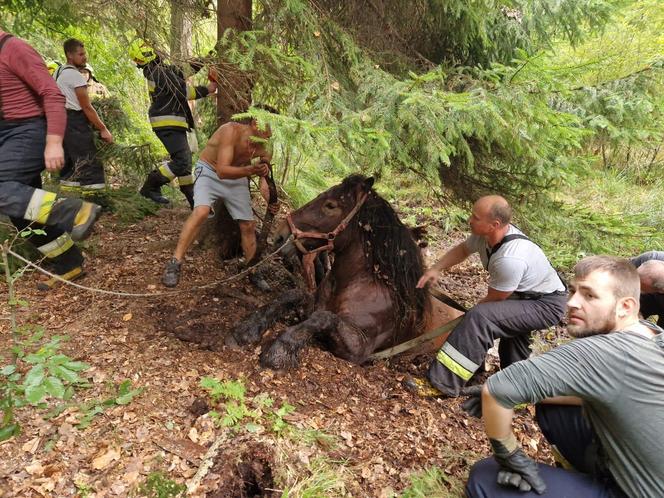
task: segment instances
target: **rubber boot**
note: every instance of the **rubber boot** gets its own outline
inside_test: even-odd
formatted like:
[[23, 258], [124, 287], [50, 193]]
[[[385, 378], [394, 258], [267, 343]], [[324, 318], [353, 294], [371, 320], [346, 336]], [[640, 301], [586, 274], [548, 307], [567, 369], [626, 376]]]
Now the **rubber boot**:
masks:
[[[84, 258], [79, 248], [75, 244], [62, 254], [52, 258], [46, 256], [44, 260], [44, 265], [48, 270], [57, 275], [61, 279], [67, 281], [77, 280], [85, 275], [83, 268]], [[52, 289], [61, 283], [58, 278], [44, 276], [37, 284], [37, 289], [41, 291], [47, 291]]]
[[186, 198], [189, 204], [191, 209], [193, 210], [194, 206], [194, 190], [193, 185], [183, 185], [185, 186], [180, 186], [180, 190]]
[[169, 182], [169, 179], [164, 176], [157, 170], [153, 170], [148, 175], [144, 184], [139, 192], [141, 195], [159, 204], [163, 204], [165, 205], [171, 202], [161, 194], [161, 187]]
[[[59, 278], [65, 281], [72, 281], [77, 280], [85, 276], [85, 272], [81, 266], [78, 266], [62, 274], [58, 274]], [[47, 279], [41, 280], [37, 283], [37, 289], [41, 291], [48, 291], [54, 288], [57, 284], [62, 282], [56, 278], [52, 277]]]
[[69, 233], [73, 241], [81, 241], [87, 239], [92, 232], [92, 229], [101, 212], [101, 207], [95, 204], [89, 202], [85, 202], [75, 198], [57, 198], [51, 207], [46, 224], [56, 226]]
[[401, 382], [405, 389], [418, 396], [426, 398], [431, 397], [440, 397], [444, 394], [430, 384], [427, 379], [409, 375]]

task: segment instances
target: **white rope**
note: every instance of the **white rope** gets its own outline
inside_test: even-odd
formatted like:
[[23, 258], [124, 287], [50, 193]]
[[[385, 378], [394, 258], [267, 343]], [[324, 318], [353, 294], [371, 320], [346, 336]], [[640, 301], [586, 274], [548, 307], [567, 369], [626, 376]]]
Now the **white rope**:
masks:
[[8, 248], [5, 250], [10, 254], [34, 269], [65, 284], [84, 290], [98, 293], [123, 297], [154, 297], [169, 296], [186, 293], [213, 287], [236, 280], [260, 266], [274, 257], [291, 241], [291, 236], [281, 246], [254, 265], [245, 269], [237, 274], [222, 280], [216, 281], [212, 283], [187, 289], [163, 292], [147, 293], [134, 293], [95, 288], [82, 285], [63, 279], [59, 275], [52, 273], [27, 259]]

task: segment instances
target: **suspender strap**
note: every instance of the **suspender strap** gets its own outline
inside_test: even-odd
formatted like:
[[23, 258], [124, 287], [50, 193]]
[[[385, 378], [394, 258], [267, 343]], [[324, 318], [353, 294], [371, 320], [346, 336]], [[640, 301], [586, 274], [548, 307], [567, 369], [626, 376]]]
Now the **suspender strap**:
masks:
[[519, 239], [530, 240], [528, 237], [522, 234], [508, 234], [497, 244], [490, 249], [491, 250], [487, 249], [487, 268], [492, 255], [495, 254], [504, 244], [513, 240]]
[[[533, 244], [538, 245], [535, 243], [526, 236], [522, 234], [508, 234], [497, 244], [490, 249], [491, 250], [487, 249], [487, 270], [492, 255], [496, 253], [504, 244], [509, 242], [513, 240], [522, 239], [531, 241]], [[568, 288], [567, 283], [560, 273], [554, 268], [554, 270], [559, 278], [566, 292]]]
[[71, 69], [74, 70], [75, 68], [69, 66], [65, 67], [64, 63], [63, 65], [59, 66], [54, 75], [54, 78], [56, 82], [57, 82], [63, 71], [67, 69]]
[[[9, 39], [13, 37], [14, 36], [10, 34], [6, 34], [1, 40], [0, 38], [0, 54], [2, 51], [2, 49], [5, 44]], [[2, 90], [0, 87], [0, 120], [3, 120], [4, 118], [2, 102]]]

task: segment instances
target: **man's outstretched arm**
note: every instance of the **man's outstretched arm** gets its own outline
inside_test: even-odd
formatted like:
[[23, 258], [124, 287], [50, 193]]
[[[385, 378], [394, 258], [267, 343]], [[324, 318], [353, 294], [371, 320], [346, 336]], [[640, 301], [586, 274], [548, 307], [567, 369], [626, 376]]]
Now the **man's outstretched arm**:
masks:
[[511, 429], [513, 414], [513, 409], [501, 406], [491, 393], [485, 383], [482, 392], [482, 410], [486, 433], [493, 449], [494, 457], [502, 469], [497, 474], [497, 482], [501, 485], [515, 488], [521, 491], [528, 491], [533, 490], [540, 495], [546, 491], [546, 485], [539, 475], [537, 464], [524, 453]]
[[416, 288], [424, 288], [428, 283], [432, 283], [437, 280], [442, 270], [445, 270], [454, 266], [460, 263], [470, 256], [470, 252], [466, 246], [465, 242], [461, 242], [449, 250], [430, 268], [424, 273], [418, 282]]

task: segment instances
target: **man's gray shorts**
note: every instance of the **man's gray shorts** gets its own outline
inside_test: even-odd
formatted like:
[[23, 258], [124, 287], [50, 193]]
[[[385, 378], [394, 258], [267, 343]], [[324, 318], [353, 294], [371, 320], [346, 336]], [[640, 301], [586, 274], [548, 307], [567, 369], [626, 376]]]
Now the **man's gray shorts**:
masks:
[[[231, 217], [235, 220], [253, 221], [254, 217], [252, 209], [248, 182], [248, 178], [230, 179], [220, 179], [213, 167], [204, 161], [199, 159], [194, 167], [194, 207], [207, 206], [213, 209], [214, 202], [221, 198]], [[214, 216], [213, 210], [210, 217]]]

